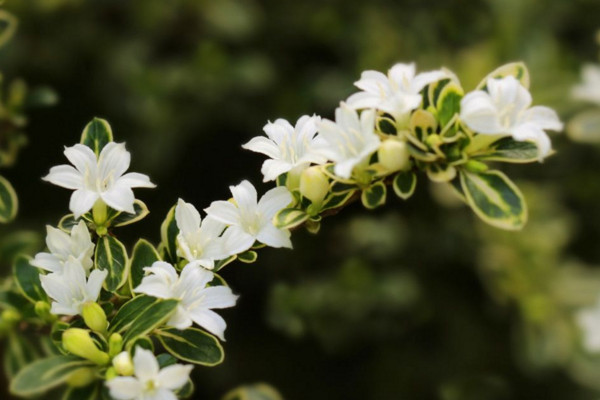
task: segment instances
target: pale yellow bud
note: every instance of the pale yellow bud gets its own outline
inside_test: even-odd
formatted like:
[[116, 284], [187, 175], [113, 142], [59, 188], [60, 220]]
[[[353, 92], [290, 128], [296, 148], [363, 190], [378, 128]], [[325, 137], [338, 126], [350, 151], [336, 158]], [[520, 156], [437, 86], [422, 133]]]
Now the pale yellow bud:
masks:
[[328, 193], [329, 191], [329, 182], [327, 176], [322, 171], [320, 167], [315, 166], [305, 169], [302, 173], [300, 179], [300, 192], [304, 197], [309, 199], [314, 204], [320, 204]]
[[118, 333], [114, 333], [110, 336], [109, 341], [109, 356], [113, 357], [120, 353], [122, 351], [123, 345], [123, 340], [122, 336]]
[[113, 358], [112, 363], [115, 370], [118, 374], [124, 376], [128, 376], [133, 375], [134, 371], [134, 366], [130, 356], [128, 352], [124, 351], [119, 354]]
[[78, 369], [71, 374], [67, 380], [67, 385], [74, 387], [83, 387], [88, 385], [96, 379], [95, 374], [95, 370], [91, 368], [82, 368]]
[[82, 316], [86, 325], [94, 331], [101, 333], [105, 333], [108, 326], [108, 322], [104, 311], [99, 304], [93, 302], [89, 302], [84, 305], [82, 311]]
[[379, 163], [387, 170], [392, 172], [404, 170], [403, 171], [410, 169], [410, 156], [407, 143], [395, 140], [386, 140], [381, 145], [378, 151], [378, 155]]
[[108, 354], [98, 349], [87, 330], [78, 328], [71, 328], [66, 330], [65, 330], [62, 336], [63, 346], [66, 351], [73, 354], [89, 360], [99, 365], [104, 365], [108, 364], [110, 360]]

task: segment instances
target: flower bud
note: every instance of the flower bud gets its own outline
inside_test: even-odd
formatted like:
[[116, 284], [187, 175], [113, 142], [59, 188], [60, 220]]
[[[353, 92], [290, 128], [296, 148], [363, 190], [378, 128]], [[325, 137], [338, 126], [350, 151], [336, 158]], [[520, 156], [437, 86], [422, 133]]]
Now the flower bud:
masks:
[[84, 304], [82, 314], [84, 321], [87, 326], [94, 331], [101, 333], [105, 333], [108, 326], [106, 315], [104, 311], [99, 304], [93, 302], [89, 302]]
[[89, 360], [99, 365], [106, 365], [110, 360], [108, 354], [100, 350], [96, 345], [90, 336], [88, 331], [80, 328], [72, 328], [65, 330], [62, 336], [63, 346], [66, 351], [73, 354]]
[[7, 324], [12, 325], [21, 320], [22, 316], [21, 315], [18, 311], [11, 309], [7, 309], [2, 312], [1, 317], [2, 321], [6, 323]]
[[50, 313], [50, 308], [51, 310], [50, 304], [44, 301], [37, 301], [35, 304], [34, 309], [36, 314], [41, 318], [46, 321], [52, 320], [54, 316]]
[[386, 140], [381, 145], [378, 151], [378, 156], [379, 162], [387, 171], [393, 172], [403, 170], [408, 170], [410, 167], [410, 156], [407, 143], [395, 140]]
[[487, 171], [488, 167], [486, 164], [476, 160], [470, 160], [465, 163], [464, 167], [468, 170], [475, 173]]
[[131, 359], [130, 355], [127, 351], [123, 351], [113, 358], [112, 363], [115, 370], [118, 374], [124, 376], [128, 376], [133, 375], [134, 371], [134, 366]]
[[91, 368], [88, 367], [84, 368], [78, 369], [71, 374], [66, 381], [69, 386], [76, 387], [83, 387], [88, 385], [96, 379], [95, 374], [95, 370]]
[[304, 197], [309, 199], [313, 204], [320, 204], [328, 193], [329, 191], [329, 182], [327, 176], [322, 172], [320, 167], [315, 166], [305, 169], [302, 173], [300, 179], [300, 192]]
[[114, 333], [110, 336], [109, 341], [109, 356], [113, 357], [120, 353], [122, 351], [123, 345], [123, 340], [122, 336], [118, 333]]
[[105, 380], [108, 381], [118, 376], [118, 375], [114, 367], [109, 367], [106, 371], [105, 376]]

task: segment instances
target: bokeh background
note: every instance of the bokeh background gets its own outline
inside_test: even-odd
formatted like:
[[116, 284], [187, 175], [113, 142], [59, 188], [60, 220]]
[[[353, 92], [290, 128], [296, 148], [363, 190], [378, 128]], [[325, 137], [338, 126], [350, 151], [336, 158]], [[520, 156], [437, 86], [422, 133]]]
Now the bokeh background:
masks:
[[[62, 147], [77, 142], [82, 128], [94, 115], [109, 119], [117, 140], [126, 142], [133, 156], [132, 170], [149, 174], [159, 189], [136, 191], [152, 212], [143, 222], [121, 230], [128, 246], [140, 235], [157, 243], [161, 221], [179, 196], [201, 208], [228, 196], [228, 186], [246, 178], [259, 185], [262, 156], [242, 150], [239, 146], [260, 133], [265, 122], [281, 117], [294, 121], [301, 115], [314, 113], [331, 118], [338, 102], [354, 92], [352, 84], [364, 69], [386, 70], [397, 62], [416, 61], [421, 71], [447, 66], [457, 73], [467, 91], [490, 71], [507, 61], [524, 60], [530, 68], [535, 103], [555, 107], [565, 122], [594, 106], [574, 101], [569, 95], [583, 63], [598, 62], [596, 32], [600, 25], [599, 0], [302, 0], [97, 0], [12, 0], [4, 7], [19, 19], [18, 33], [0, 52], [0, 67], [6, 81], [21, 77], [31, 86], [50, 86], [60, 99], [56, 105], [27, 112], [29, 145], [22, 150], [14, 167], [1, 172], [14, 183], [22, 204], [17, 222], [0, 229], [3, 247], [20, 235], [42, 234], [44, 224], [55, 224], [67, 211], [69, 192], [40, 181], [51, 166], [64, 162]], [[466, 207], [456, 202], [444, 187], [420, 179], [415, 197], [404, 203], [390, 196], [386, 207], [370, 214], [356, 205], [327, 220], [317, 237], [300, 231], [293, 236], [295, 251], [264, 249], [255, 265], [232, 264], [222, 274], [241, 297], [238, 306], [223, 313], [228, 323], [225, 363], [215, 368], [195, 368], [196, 399], [216, 399], [239, 384], [266, 381], [278, 389], [286, 399], [431, 399], [454, 400], [547, 399], [594, 399], [600, 397], [600, 356], [585, 351], [574, 316], [578, 310], [595, 302], [600, 292], [600, 145], [577, 142], [562, 133], [553, 137], [557, 154], [539, 165], [507, 167], [508, 173], [523, 188], [530, 207], [530, 224], [520, 233], [505, 233], [483, 225]]]

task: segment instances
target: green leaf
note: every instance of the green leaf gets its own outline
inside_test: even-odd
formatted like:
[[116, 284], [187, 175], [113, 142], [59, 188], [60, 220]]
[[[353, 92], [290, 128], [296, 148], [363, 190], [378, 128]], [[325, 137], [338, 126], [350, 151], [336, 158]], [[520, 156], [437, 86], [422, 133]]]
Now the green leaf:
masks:
[[441, 183], [448, 182], [452, 180], [456, 177], [457, 173], [456, 168], [452, 166], [445, 164], [429, 164], [426, 169], [427, 174], [429, 179], [434, 182]]
[[108, 271], [108, 275], [104, 283], [104, 287], [111, 292], [115, 292], [127, 281], [128, 273], [128, 259], [127, 252], [124, 245], [114, 237], [108, 235], [99, 238], [96, 246], [95, 257], [95, 264], [98, 269]]
[[387, 190], [385, 184], [382, 182], [378, 182], [361, 192], [361, 200], [363, 205], [368, 209], [374, 209], [385, 204]]
[[162, 300], [156, 299], [155, 302], [135, 317], [123, 336], [124, 343], [130, 343], [139, 337], [147, 334], [167, 321], [175, 310], [179, 302], [180, 301], [172, 299], [166, 300]]
[[237, 257], [238, 257], [239, 261], [243, 262], [248, 264], [256, 262], [258, 255], [255, 251], [250, 250], [239, 254]]
[[55, 356], [39, 360], [23, 368], [11, 382], [10, 387], [10, 392], [14, 395], [26, 397], [37, 395], [45, 392], [64, 383], [69, 378], [71, 374], [83, 367], [94, 366], [90, 362], [74, 356], [62, 356]]
[[488, 171], [476, 173], [461, 170], [460, 174], [461, 186], [465, 195], [467, 202], [478, 216], [485, 222], [491, 225], [502, 229], [511, 230], [521, 230], [527, 221], [527, 209], [525, 201], [518, 188], [501, 171]]
[[281, 210], [277, 213], [273, 219], [273, 222], [275, 226], [281, 229], [290, 229], [295, 227], [305, 222], [310, 216], [305, 211], [293, 208], [286, 208]]
[[508, 76], [514, 76], [524, 87], [528, 89], [530, 85], [530, 79], [528, 70], [526, 66], [523, 62], [512, 62], [504, 65], [498, 68], [489, 74], [480, 82], [476, 88], [476, 90], [487, 90], [487, 80], [491, 78], [494, 79], [502, 78]]
[[321, 209], [323, 211], [340, 207], [347, 203], [353, 196], [357, 191], [352, 191], [342, 194], [328, 196], [323, 205]]
[[137, 317], [141, 313], [147, 309], [158, 301], [156, 298], [144, 295], [135, 297], [122, 305], [110, 323], [110, 332], [112, 333], [116, 332], [121, 333], [128, 329]]
[[447, 124], [454, 119], [456, 114], [460, 113], [460, 102], [464, 95], [463, 89], [457, 83], [449, 83], [442, 90], [437, 101], [436, 106], [438, 113], [438, 118], [441, 127], [446, 127]]
[[222, 400], [283, 400], [283, 398], [279, 392], [271, 386], [267, 384], [263, 383], [256, 383], [258, 384], [247, 385], [237, 388], [229, 392], [224, 396]]
[[237, 255], [233, 255], [223, 260], [221, 260], [215, 261], [214, 270], [214, 271], [218, 271], [235, 260], [237, 259]]
[[18, 311], [20, 311], [29, 305], [30, 305], [27, 299], [21, 294], [15, 292], [11, 290], [0, 290], [0, 307], [4, 309], [12, 309]]
[[164, 250], [165, 254], [163, 258], [167, 261], [174, 263], [177, 261], [177, 246], [176, 239], [179, 232], [175, 218], [175, 205], [169, 211], [166, 217], [161, 226], [161, 235], [162, 247]]
[[395, 193], [400, 199], [406, 200], [412, 196], [416, 188], [417, 178], [415, 173], [411, 171], [407, 171], [398, 173], [394, 178], [392, 186]]
[[175, 391], [175, 393], [179, 399], [186, 399], [190, 397], [194, 392], [195, 388], [193, 383], [189, 378], [185, 385]]
[[12, 221], [16, 216], [18, 209], [18, 201], [16, 193], [13, 187], [8, 180], [1, 176], [0, 177], [0, 223], [6, 223]]
[[[411, 115], [410, 122], [410, 131], [415, 138], [419, 141], [424, 141], [426, 137], [436, 132], [438, 127], [438, 123], [434, 115], [429, 112], [424, 110], [418, 109]], [[421, 143], [415, 143], [416, 147]]]
[[346, 183], [338, 181], [333, 181], [330, 188], [331, 192], [335, 194], [343, 194], [358, 189], [357, 185], [353, 183]]
[[134, 202], [134, 213], [121, 212], [110, 221], [110, 225], [115, 227], [119, 227], [128, 225], [139, 221], [146, 217], [149, 213], [148, 206], [140, 200], [136, 199]]
[[47, 296], [41, 285], [39, 276], [40, 272], [37, 268], [31, 265], [27, 256], [18, 256], [13, 265], [13, 275], [18, 288], [23, 295], [31, 302], [34, 303], [38, 301], [47, 301]]
[[84, 387], [78, 388], [72, 387], [68, 387], [63, 396], [61, 400], [93, 400], [97, 399], [100, 391], [98, 383], [94, 382], [93, 384]]
[[21, 231], [11, 231], [9, 235], [3, 235], [0, 241], [0, 265], [12, 265], [17, 256], [24, 254], [32, 254], [37, 252], [41, 249], [43, 241], [41, 236], [38, 232], [23, 230]]
[[138, 347], [154, 352], [154, 344], [151, 339], [147, 336], [140, 336], [131, 342], [128, 347], [135, 349]]
[[158, 252], [151, 243], [144, 239], [140, 239], [134, 246], [131, 258], [130, 267], [130, 284], [132, 291], [140, 284], [145, 273], [144, 271], [144, 267], [149, 267], [155, 262], [160, 260], [160, 256]]
[[534, 143], [527, 141], [517, 141], [510, 137], [505, 137], [491, 144], [487, 150], [482, 155], [473, 155], [473, 157], [479, 160], [505, 162], [512, 163], [528, 163], [538, 161], [539, 157], [538, 147]]
[[196, 364], [207, 366], [214, 366], [220, 364], [224, 358], [223, 348], [217, 339], [213, 336], [197, 328], [189, 328], [184, 330], [180, 330], [173, 328], [166, 328], [157, 331], [158, 338], [168, 352], [180, 360]]
[[73, 214], [68, 214], [64, 216], [63, 216], [58, 223], [58, 228], [67, 233], [70, 233], [73, 227], [77, 225], [79, 223], [80, 219], [76, 219]]
[[32, 362], [38, 357], [33, 344], [22, 334], [14, 332], [10, 332], [8, 336], [8, 340], [5, 347], [4, 354], [4, 372], [9, 379], [12, 379], [19, 371]]
[[576, 142], [590, 144], [595, 144], [600, 143], [600, 110], [596, 109], [592, 110], [586, 111], [575, 116], [569, 123], [567, 127], [567, 133], [570, 139]]
[[99, 155], [104, 146], [113, 140], [112, 130], [109, 124], [106, 120], [99, 118], [95, 118], [87, 124], [82, 133], [81, 139], [81, 143], [89, 147], [94, 151], [96, 155]]

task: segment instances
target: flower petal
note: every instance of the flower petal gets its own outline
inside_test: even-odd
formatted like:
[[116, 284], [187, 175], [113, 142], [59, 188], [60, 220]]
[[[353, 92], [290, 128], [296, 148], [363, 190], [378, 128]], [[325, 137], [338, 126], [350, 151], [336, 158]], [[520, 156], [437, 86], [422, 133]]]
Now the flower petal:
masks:
[[242, 148], [255, 152], [261, 153], [273, 159], [281, 157], [281, 153], [279, 147], [274, 141], [262, 136], [252, 138], [248, 143], [242, 145]]
[[103, 179], [111, 176], [115, 179], [120, 178], [125, 172], [129, 168], [131, 157], [130, 153], [125, 148], [125, 144], [123, 143], [110, 142], [103, 148], [99, 156], [98, 161], [99, 176]]
[[224, 332], [227, 326], [225, 320], [220, 316], [214, 312], [210, 310], [204, 309], [196, 309], [191, 312], [192, 320], [198, 325], [206, 330], [211, 333], [217, 336], [220, 340], [225, 341], [224, 336]]
[[50, 272], [62, 273], [63, 266], [59, 259], [55, 255], [48, 253], [42, 252], [36, 254], [34, 259], [29, 263], [34, 266]]
[[238, 254], [250, 249], [256, 240], [254, 236], [246, 232], [238, 226], [230, 226], [224, 233], [222, 237], [223, 241], [224, 253], [228, 256]]
[[100, 196], [104, 202], [112, 208], [119, 211], [124, 211], [130, 213], [135, 213], [134, 204], [135, 198], [133, 192], [131, 188], [117, 181], [113, 187], [107, 191], [100, 194]]
[[524, 115], [524, 121], [535, 124], [541, 128], [544, 129], [559, 131], [563, 129], [563, 125], [555, 111], [548, 107], [542, 106], [534, 106], [527, 110]]
[[230, 186], [230, 190], [237, 205], [240, 210], [254, 210], [257, 205], [257, 192], [254, 186], [248, 181], [244, 180], [239, 184], [235, 186]]
[[141, 383], [138, 379], [131, 377], [116, 377], [106, 382], [106, 386], [109, 388], [110, 396], [117, 400], [129, 400], [141, 398], [143, 394], [143, 387]]
[[125, 174], [118, 179], [118, 182], [123, 185], [132, 188], [154, 188], [157, 186], [149, 180], [151, 179], [147, 175], [139, 173], [132, 172]]
[[229, 287], [225, 286], [210, 286], [201, 291], [204, 298], [201, 304], [201, 308], [214, 309], [219, 309], [233, 307], [236, 303], [239, 296], [235, 295]]
[[271, 247], [278, 248], [284, 247], [287, 248], [292, 248], [292, 244], [290, 238], [290, 232], [287, 230], [279, 229], [271, 224], [263, 227], [260, 231], [257, 236], [258, 241]]
[[177, 205], [175, 209], [175, 217], [178, 229], [185, 235], [194, 233], [199, 230], [201, 222], [200, 214], [196, 208], [190, 203], [187, 203], [181, 199], [178, 199]]
[[85, 189], [79, 189], [74, 191], [70, 199], [69, 209], [73, 212], [75, 218], [78, 218], [82, 215], [90, 210], [98, 198], [99, 198], [99, 194], [93, 191]]
[[81, 173], [71, 166], [67, 165], [60, 165], [51, 168], [49, 174], [42, 179], [58, 186], [74, 190], [83, 188], [83, 177]]
[[210, 217], [225, 224], [232, 225], [239, 224], [239, 211], [235, 205], [228, 201], [213, 201], [209, 207], [204, 210]]
[[96, 156], [92, 149], [85, 145], [81, 144], [76, 144], [73, 146], [64, 149], [64, 154], [67, 158], [83, 176], [90, 172], [96, 173], [97, 160]]
[[159, 370], [159, 365], [153, 353], [150, 351], [138, 346], [135, 350], [135, 354], [133, 358], [134, 367], [134, 371], [135, 376], [139, 378], [142, 383], [146, 382], [157, 377]]
[[176, 364], [165, 367], [160, 371], [156, 379], [158, 386], [164, 388], [172, 390], [178, 389], [187, 383], [191, 370], [192, 372], [193, 366], [191, 365], [184, 365]]
[[263, 195], [260, 200], [258, 204], [258, 210], [264, 217], [270, 221], [275, 215], [279, 211], [284, 208], [291, 203], [293, 199], [291, 194], [288, 189], [284, 186], [280, 186], [270, 190]]

